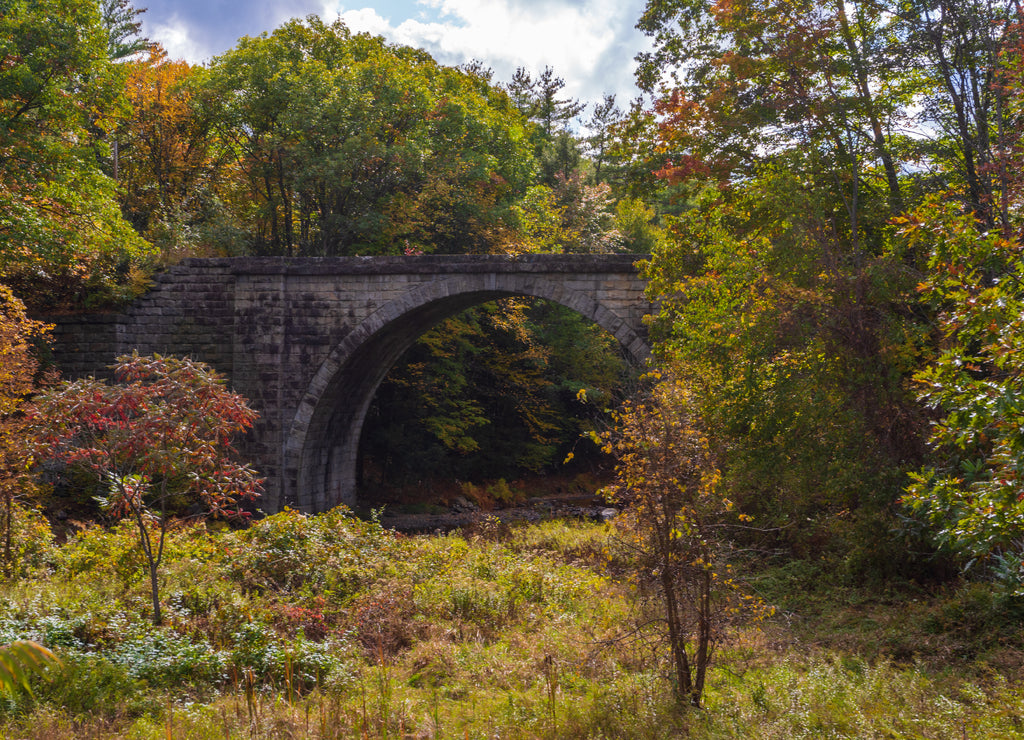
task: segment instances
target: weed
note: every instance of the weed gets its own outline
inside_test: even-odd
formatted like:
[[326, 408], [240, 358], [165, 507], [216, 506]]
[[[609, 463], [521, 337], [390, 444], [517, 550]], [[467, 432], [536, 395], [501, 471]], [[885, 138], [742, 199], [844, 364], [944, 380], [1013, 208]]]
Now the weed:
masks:
[[413, 617], [414, 606], [411, 587], [408, 583], [382, 582], [374, 588], [359, 595], [353, 603], [353, 609], [356, 633], [361, 644], [368, 653], [380, 661], [389, 660], [400, 651], [411, 644], [414, 632]]

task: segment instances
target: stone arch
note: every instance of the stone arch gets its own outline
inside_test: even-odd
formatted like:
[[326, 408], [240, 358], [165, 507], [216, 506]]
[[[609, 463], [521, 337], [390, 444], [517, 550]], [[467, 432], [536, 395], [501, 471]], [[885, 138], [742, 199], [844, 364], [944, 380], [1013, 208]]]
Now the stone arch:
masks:
[[284, 439], [282, 504], [310, 512], [322, 512], [340, 503], [355, 504], [356, 462], [364, 419], [378, 386], [401, 355], [429, 328], [469, 307], [501, 297], [528, 296], [550, 300], [570, 308], [605, 329], [617, 339], [633, 362], [641, 365], [650, 355], [650, 348], [633, 325], [589, 293], [567, 287], [555, 276], [507, 273], [482, 273], [461, 275], [430, 281], [377, 309], [335, 345], [310, 382]]

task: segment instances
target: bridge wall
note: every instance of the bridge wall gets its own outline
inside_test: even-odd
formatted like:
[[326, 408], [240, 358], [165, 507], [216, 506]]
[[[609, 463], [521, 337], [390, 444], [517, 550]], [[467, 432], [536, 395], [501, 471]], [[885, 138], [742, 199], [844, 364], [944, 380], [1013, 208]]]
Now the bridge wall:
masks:
[[434, 324], [472, 305], [506, 295], [540, 296], [569, 306], [613, 333], [637, 363], [649, 355], [641, 319], [650, 310], [631, 255], [530, 255], [516, 258], [497, 256], [448, 256], [349, 258], [251, 258], [188, 260], [157, 277], [153, 289], [121, 314], [60, 318], [55, 335], [55, 357], [66, 377], [101, 374], [117, 355], [133, 351], [188, 356], [207, 362], [229, 377], [232, 388], [247, 397], [261, 417], [240, 448], [268, 480], [261, 508], [272, 511], [287, 505], [311, 511], [324, 510], [340, 502], [355, 503], [355, 462], [363, 420], [379, 383], [404, 350]]

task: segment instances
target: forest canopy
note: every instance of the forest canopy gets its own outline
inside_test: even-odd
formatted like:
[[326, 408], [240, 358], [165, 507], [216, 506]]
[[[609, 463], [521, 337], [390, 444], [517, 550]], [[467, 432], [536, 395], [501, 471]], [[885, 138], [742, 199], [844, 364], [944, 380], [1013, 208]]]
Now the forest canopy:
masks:
[[[1021, 230], [1021, 13], [1016, 4], [922, 0], [893, 3], [736, 0], [649, 0], [638, 22], [653, 47], [638, 56], [641, 97], [623, 110], [610, 95], [591, 107], [568, 97], [555, 69], [524, 70], [501, 82], [481, 63], [441, 66], [426, 53], [310, 16], [249, 38], [200, 67], [174, 60], [139, 34], [136, 9], [126, 2], [11, 0], [0, 18], [0, 275], [36, 313], [115, 305], [144, 290], [152, 272], [188, 256], [576, 252], [626, 251], [649, 256], [643, 267], [660, 310], [650, 325], [658, 362], [687, 387], [692, 419], [715, 452], [723, 493], [770, 535], [763, 544], [800, 556], [827, 546], [852, 574], [918, 571], [912, 553], [935, 550], [985, 564], [1004, 562], [1019, 580], [1018, 480], [1019, 374], [1014, 358]], [[427, 334], [383, 385], [365, 439], [371, 477], [387, 469], [400, 478], [424, 466], [450, 476], [552, 471], [623, 387], [624, 367], [611, 341], [552, 304], [510, 301], [472, 309]], [[978, 501], [1000, 514], [998, 533], [976, 523]]]
[[[996, 429], [1020, 427], [1016, 388], [1019, 377], [1002, 342], [1011, 342], [1016, 322], [992, 309], [1020, 300], [1015, 252], [1020, 249], [1020, 9], [1012, 3], [952, 2], [840, 3], [680, 0], [650, 1], [638, 25], [654, 40], [654, 51], [640, 55], [639, 82], [655, 95], [656, 149], [664, 158], [658, 174], [685, 208], [663, 219], [670, 235], [646, 267], [654, 294], [665, 298], [655, 327], [663, 360], [684, 374], [698, 394], [703, 418], [723, 455], [727, 492], [765, 522], [783, 528], [788, 546], [804, 554], [828, 541], [855, 572], [910, 568], [906, 554], [936, 533], [949, 552], [968, 551], [982, 562], [1019, 557], [1020, 528], [1005, 502], [1020, 499], [1018, 479], [1000, 467], [1009, 453]], [[900, 502], [911, 471], [926, 466], [908, 499], [938, 530], [908, 527]], [[978, 505], [998, 514], [1003, 537], [983, 536], [969, 524]]]

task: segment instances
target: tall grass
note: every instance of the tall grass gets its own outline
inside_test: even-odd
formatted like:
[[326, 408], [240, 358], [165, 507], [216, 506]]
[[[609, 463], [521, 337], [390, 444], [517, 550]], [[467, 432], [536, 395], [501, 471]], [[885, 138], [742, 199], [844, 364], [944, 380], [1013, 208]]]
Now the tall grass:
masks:
[[[27, 693], [0, 699], [0, 737], [32, 740], [67, 738], [248, 738], [822, 738], [1024, 738], [1024, 701], [1017, 681], [978, 662], [949, 664], [944, 672], [871, 653], [862, 659], [854, 642], [843, 649], [816, 648], [781, 619], [761, 630], [743, 630], [725, 647], [710, 677], [704, 710], [681, 709], [675, 702], [663, 651], [630, 632], [631, 601], [615, 573], [628, 563], [605, 525], [553, 523], [517, 528], [486, 526], [475, 534], [406, 538], [338, 512], [313, 518], [286, 511], [244, 532], [175, 531], [164, 586], [169, 625], [157, 629], [147, 622], [146, 584], [134, 578], [121, 531], [90, 530], [62, 547], [52, 556], [51, 571], [0, 585], [0, 631], [5, 641], [25, 637], [43, 641], [63, 655], [62, 669]], [[960, 612], [947, 603], [926, 609], [908, 630], [936, 630]], [[1008, 652], [1021, 643], [1020, 627], [1000, 621]], [[834, 619], [819, 600], [817, 617], [834, 624]]]

